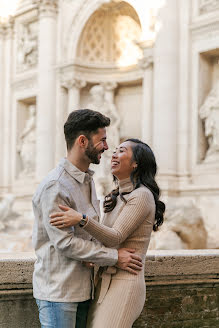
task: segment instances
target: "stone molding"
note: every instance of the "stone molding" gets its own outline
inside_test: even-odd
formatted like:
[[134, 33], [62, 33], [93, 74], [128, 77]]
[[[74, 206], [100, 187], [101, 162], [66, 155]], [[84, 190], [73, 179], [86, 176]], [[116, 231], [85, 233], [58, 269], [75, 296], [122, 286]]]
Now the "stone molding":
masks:
[[[118, 83], [138, 81], [141, 81], [143, 77], [143, 73], [141, 69], [136, 65], [131, 66], [118, 69], [118, 67], [98, 66], [97, 65], [93, 66], [92, 65], [88, 66], [84, 66], [75, 62], [70, 64], [66, 64], [62, 66], [57, 67], [57, 71], [60, 77], [61, 84], [69, 80], [76, 79], [85, 81], [94, 84], [102, 84], [107, 81], [111, 83], [117, 82]], [[110, 80], [109, 78], [110, 75]]]
[[216, 15], [213, 17], [209, 16], [205, 18], [207, 19], [202, 20], [198, 20], [194, 22], [190, 25], [190, 29], [192, 34], [192, 39], [195, 40], [203, 40], [203, 36], [208, 39], [210, 38], [211, 39], [215, 38], [218, 34], [219, 32], [219, 22], [218, 15]]
[[36, 4], [38, 8], [40, 16], [42, 17], [47, 16], [52, 16], [57, 14], [58, 10], [58, 0], [33, 0], [33, 4]]
[[17, 79], [12, 82], [12, 87], [15, 92], [18, 91], [25, 91], [29, 89], [30, 90], [35, 89], [37, 86], [37, 77], [35, 73], [34, 75], [26, 77], [21, 79]]

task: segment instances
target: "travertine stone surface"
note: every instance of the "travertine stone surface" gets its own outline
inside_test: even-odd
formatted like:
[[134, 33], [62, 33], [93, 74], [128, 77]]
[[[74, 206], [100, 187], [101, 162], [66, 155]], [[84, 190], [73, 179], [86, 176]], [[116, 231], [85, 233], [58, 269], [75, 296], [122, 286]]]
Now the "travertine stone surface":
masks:
[[[140, 317], [136, 322], [133, 327], [138, 328], [206, 328], [219, 328], [219, 250], [201, 250], [189, 251], [185, 250], [183, 251], [149, 251], [146, 260], [145, 279], [146, 283], [147, 295], [144, 309]], [[6, 254], [0, 254], [0, 327], [9, 328], [22, 328], [39, 327], [37, 308], [32, 296], [32, 275], [34, 259], [35, 259], [34, 253], [28, 253]]]

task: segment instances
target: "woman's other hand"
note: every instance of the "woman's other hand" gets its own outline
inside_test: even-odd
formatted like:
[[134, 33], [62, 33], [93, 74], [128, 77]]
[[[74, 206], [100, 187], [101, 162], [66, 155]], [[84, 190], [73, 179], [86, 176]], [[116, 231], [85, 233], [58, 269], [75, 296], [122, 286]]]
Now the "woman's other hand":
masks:
[[51, 221], [50, 219], [50, 224], [60, 229], [69, 227], [77, 225], [81, 220], [82, 218], [82, 214], [78, 212], [73, 209], [66, 206], [60, 205], [59, 204], [59, 208], [63, 211], [61, 212], [55, 212], [50, 215]]

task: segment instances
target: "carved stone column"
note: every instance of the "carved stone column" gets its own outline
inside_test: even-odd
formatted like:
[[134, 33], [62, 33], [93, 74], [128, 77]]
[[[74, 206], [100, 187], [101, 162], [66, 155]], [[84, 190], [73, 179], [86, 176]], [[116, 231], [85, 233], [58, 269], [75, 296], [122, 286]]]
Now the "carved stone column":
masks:
[[86, 82], [81, 80], [75, 79], [69, 79], [71, 80], [64, 81], [62, 84], [62, 86], [66, 88], [68, 91], [68, 114], [70, 113], [74, 110], [79, 109], [80, 105], [80, 89], [86, 86]]
[[12, 64], [13, 43], [14, 31], [14, 22], [11, 17], [4, 25], [1, 29], [1, 37], [2, 49], [0, 50], [2, 55], [3, 63], [0, 74], [2, 76], [1, 93], [2, 91], [1, 98], [2, 98], [1, 103], [2, 109], [1, 113], [2, 127], [1, 131], [2, 155], [2, 178], [1, 185], [5, 191], [10, 191], [10, 186], [12, 182], [13, 163], [12, 160], [12, 121], [11, 117], [12, 113], [11, 104], [11, 86]]
[[57, 7], [58, 1], [56, 0], [36, 0], [35, 3], [37, 3], [39, 11], [39, 33], [38, 37], [39, 43], [39, 51], [38, 70], [39, 74], [38, 79], [39, 92], [37, 102], [37, 123], [36, 164], [36, 172], [37, 182], [43, 178], [54, 165], [55, 141], [55, 115], [56, 75], [55, 71], [56, 55], [56, 35], [57, 37], [56, 24]]
[[152, 146], [153, 126], [153, 48], [151, 47], [144, 47], [142, 44], [143, 54], [143, 58], [140, 60], [139, 65], [143, 70], [144, 75], [143, 76], [142, 91], [143, 89], [142, 102], [142, 116], [141, 123], [142, 121], [141, 130], [141, 135], [142, 140], [151, 146]]
[[160, 10], [158, 18], [162, 27], [157, 33], [154, 49], [154, 76], [153, 117], [153, 147], [159, 167], [159, 173], [163, 178], [165, 184], [171, 182], [170, 188], [172, 188], [172, 178], [174, 178], [176, 174], [177, 145], [176, 140], [177, 132], [177, 128], [176, 124], [177, 120], [178, 100], [178, 82], [179, 38], [179, 14], [178, 1], [172, 0], [166, 0], [165, 5]]

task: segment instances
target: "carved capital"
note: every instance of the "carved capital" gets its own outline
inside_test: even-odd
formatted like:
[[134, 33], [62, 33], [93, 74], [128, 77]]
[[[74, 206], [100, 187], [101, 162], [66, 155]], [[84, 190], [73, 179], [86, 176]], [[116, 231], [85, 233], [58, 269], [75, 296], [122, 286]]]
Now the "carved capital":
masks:
[[112, 91], [116, 89], [118, 85], [116, 82], [106, 82], [102, 83], [102, 85], [106, 91]]
[[56, 15], [58, 10], [58, 0], [33, 0], [33, 3], [37, 5], [38, 7], [40, 16], [47, 16]]
[[4, 36], [5, 32], [4, 22], [3, 24], [0, 20], [0, 37]]
[[138, 63], [140, 68], [144, 70], [150, 67], [153, 63], [153, 57], [151, 54], [150, 56], [144, 57], [141, 59], [140, 59]]
[[136, 44], [141, 48], [143, 52], [143, 56], [139, 61], [138, 63], [140, 68], [144, 70], [151, 66], [153, 63], [153, 48], [154, 44], [152, 40], [144, 40], [146, 41], [142, 41]]
[[13, 17], [10, 16], [9, 18], [0, 19], [0, 36], [5, 36], [7, 38], [11, 38], [13, 37], [14, 29], [14, 21]]
[[81, 80], [77, 79], [69, 79], [67, 80], [63, 80], [61, 83], [62, 87], [63, 87], [69, 90], [69, 89], [74, 88], [80, 89], [86, 86], [86, 81]]

